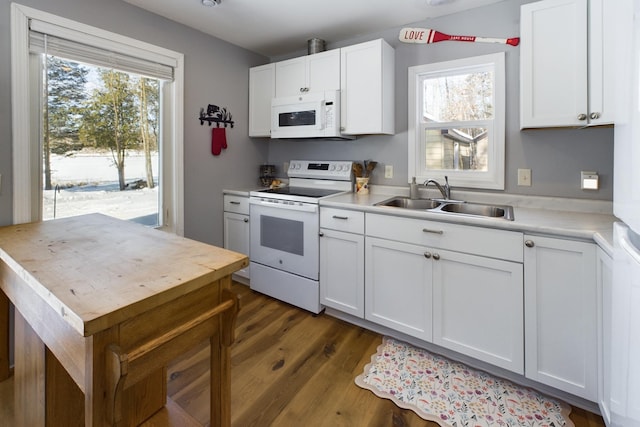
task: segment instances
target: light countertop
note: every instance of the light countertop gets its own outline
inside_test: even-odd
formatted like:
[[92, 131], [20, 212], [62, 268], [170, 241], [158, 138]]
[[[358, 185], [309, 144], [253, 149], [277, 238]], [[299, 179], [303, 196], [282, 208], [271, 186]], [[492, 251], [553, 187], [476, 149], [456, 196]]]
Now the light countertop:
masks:
[[502, 219], [465, 215], [374, 206], [375, 204], [395, 196], [408, 196], [408, 191], [400, 187], [395, 190], [386, 187], [375, 190], [364, 196], [351, 193], [334, 196], [320, 200], [320, 206], [408, 217], [436, 221], [447, 222], [516, 231], [533, 234], [539, 234], [594, 241], [606, 252], [611, 254], [613, 245], [613, 223], [618, 220], [610, 212], [610, 202], [586, 201], [579, 199], [549, 198], [493, 194], [465, 193], [457, 192], [452, 196], [457, 199], [493, 204], [507, 204], [513, 206], [515, 220], [511, 221]]
[[[375, 204], [395, 196], [409, 196], [408, 187], [378, 186], [370, 186], [371, 193], [365, 196], [348, 193], [321, 199], [321, 206], [422, 219], [517, 231], [533, 234], [548, 235], [596, 242], [606, 252], [611, 256], [613, 249], [613, 223], [619, 221], [612, 213], [612, 202], [584, 199], [575, 199], [494, 193], [485, 193], [453, 190], [452, 199], [500, 205], [512, 205], [514, 212], [514, 221], [484, 217], [374, 206]], [[249, 189], [224, 189], [224, 194], [248, 197], [249, 192], [257, 188]], [[439, 197], [439, 193], [420, 188], [420, 198]]]

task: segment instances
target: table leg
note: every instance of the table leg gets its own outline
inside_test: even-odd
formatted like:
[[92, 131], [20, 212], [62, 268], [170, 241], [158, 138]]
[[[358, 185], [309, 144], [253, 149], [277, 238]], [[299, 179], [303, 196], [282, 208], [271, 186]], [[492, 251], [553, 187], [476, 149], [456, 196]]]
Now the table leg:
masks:
[[45, 420], [45, 345], [18, 311], [16, 309], [15, 314], [15, 384], [14, 401], [16, 425], [22, 427], [44, 426]]
[[231, 425], [230, 402], [231, 377], [230, 372], [230, 348], [223, 345], [220, 336], [213, 336], [210, 340], [211, 353], [210, 370], [211, 368], [210, 381], [211, 389], [210, 402], [211, 420], [210, 422], [212, 427], [228, 427]]
[[9, 332], [10, 328], [9, 313], [9, 298], [0, 290], [0, 382], [8, 379], [10, 375], [9, 350]]
[[235, 323], [239, 307], [238, 297], [231, 290], [231, 275], [220, 279], [219, 301], [222, 302], [230, 299], [234, 300], [234, 305], [217, 318], [218, 326], [218, 333], [210, 338], [210, 382], [211, 392], [210, 399], [211, 417], [210, 422], [212, 426], [231, 427], [231, 352], [230, 347], [235, 339]]

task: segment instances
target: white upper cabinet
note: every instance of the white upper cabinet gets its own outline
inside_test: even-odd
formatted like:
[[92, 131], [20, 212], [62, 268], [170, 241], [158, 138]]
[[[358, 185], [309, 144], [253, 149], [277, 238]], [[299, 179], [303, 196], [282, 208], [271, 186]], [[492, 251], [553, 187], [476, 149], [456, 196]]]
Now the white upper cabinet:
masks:
[[303, 93], [318, 92], [329, 90], [340, 90], [340, 49], [335, 49], [327, 51], [283, 61], [275, 63], [276, 79], [276, 84], [275, 97], [295, 96]]
[[355, 135], [360, 134], [394, 134], [395, 130], [395, 50], [381, 38], [371, 41], [347, 47], [341, 49], [341, 124], [343, 133]]
[[611, 75], [612, 62], [608, 60], [611, 53], [611, 33], [609, 29], [612, 24], [605, 2], [601, 0], [545, 0], [538, 2], [526, 4], [521, 7], [520, 95], [521, 107], [521, 128], [552, 127], [576, 127], [592, 125], [608, 124], [613, 122]]
[[349, 135], [380, 134], [394, 134], [395, 124], [395, 50], [381, 38], [373, 41], [282, 61], [250, 69], [249, 122], [249, 136], [270, 137], [271, 113], [271, 102], [274, 97], [289, 97], [307, 93], [341, 90], [340, 115], [342, 133]]
[[275, 94], [275, 64], [272, 63], [251, 68], [249, 72], [249, 136], [254, 137], [269, 137], [271, 124], [271, 101]]

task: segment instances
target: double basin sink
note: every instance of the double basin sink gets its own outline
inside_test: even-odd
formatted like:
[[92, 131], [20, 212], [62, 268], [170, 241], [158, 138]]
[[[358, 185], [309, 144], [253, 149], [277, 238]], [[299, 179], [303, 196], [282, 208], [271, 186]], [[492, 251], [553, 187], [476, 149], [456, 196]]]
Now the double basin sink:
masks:
[[397, 196], [375, 204], [375, 206], [380, 206], [412, 210], [462, 215], [496, 218], [513, 221], [514, 215], [512, 206], [506, 205], [494, 205], [444, 199], [412, 199], [405, 197]]

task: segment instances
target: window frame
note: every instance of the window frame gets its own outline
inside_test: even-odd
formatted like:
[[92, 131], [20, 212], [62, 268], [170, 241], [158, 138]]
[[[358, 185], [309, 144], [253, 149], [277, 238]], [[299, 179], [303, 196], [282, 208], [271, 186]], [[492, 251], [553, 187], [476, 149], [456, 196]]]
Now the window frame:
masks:
[[163, 117], [161, 126], [162, 150], [160, 157], [162, 181], [160, 198], [161, 220], [161, 228], [179, 235], [184, 235], [184, 198], [182, 190], [184, 181], [183, 159], [184, 155], [183, 138], [184, 108], [184, 55], [167, 49], [21, 5], [12, 2], [11, 7], [12, 110], [13, 188], [13, 223], [16, 224], [39, 220], [41, 215], [41, 152], [39, 131], [33, 131], [32, 121], [38, 122], [39, 111], [38, 104], [39, 95], [30, 82], [31, 70], [34, 65], [29, 49], [29, 19], [35, 19], [62, 28], [73, 29], [74, 34], [81, 33], [100, 38], [119, 46], [128, 47], [137, 51], [143, 50], [148, 52], [150, 56], [159, 55], [175, 60], [174, 81], [162, 85], [161, 98]]
[[[415, 176], [418, 183], [433, 179], [444, 182], [444, 175], [448, 176], [451, 185], [458, 187], [505, 190], [505, 116], [506, 104], [505, 55], [503, 51], [492, 54], [408, 67], [408, 182]], [[486, 120], [446, 122], [439, 123], [442, 128], [461, 127], [486, 126], [490, 129], [488, 149], [488, 171], [428, 169], [424, 163], [424, 154], [425, 146], [424, 133], [425, 127], [421, 117], [421, 107], [422, 95], [417, 92], [421, 86], [420, 81], [427, 77], [439, 77], [449, 75], [456, 75], [467, 70], [472, 70], [484, 66], [492, 67], [494, 72], [494, 116], [492, 120]]]

